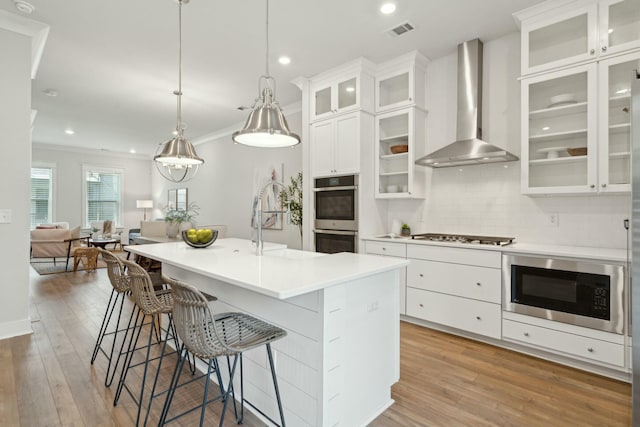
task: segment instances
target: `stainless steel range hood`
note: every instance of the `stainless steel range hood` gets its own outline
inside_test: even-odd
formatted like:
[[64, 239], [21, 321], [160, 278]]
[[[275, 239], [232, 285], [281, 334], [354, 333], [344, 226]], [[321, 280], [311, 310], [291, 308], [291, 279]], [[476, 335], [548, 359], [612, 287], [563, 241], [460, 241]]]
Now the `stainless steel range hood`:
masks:
[[457, 86], [458, 90], [457, 103], [457, 124], [456, 141], [415, 161], [417, 165], [427, 166], [436, 168], [485, 163], [513, 161], [518, 160], [518, 157], [501, 148], [482, 140], [482, 117], [481, 113], [482, 99], [482, 64], [483, 60], [482, 43], [479, 39], [463, 42], [458, 47], [458, 65]]

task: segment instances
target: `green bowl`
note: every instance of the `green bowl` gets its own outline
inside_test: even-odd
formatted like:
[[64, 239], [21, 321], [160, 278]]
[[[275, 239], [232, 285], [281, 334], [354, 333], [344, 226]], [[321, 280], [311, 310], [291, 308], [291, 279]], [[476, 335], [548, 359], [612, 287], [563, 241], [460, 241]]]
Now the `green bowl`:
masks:
[[181, 235], [184, 242], [188, 245], [195, 248], [205, 248], [211, 245], [217, 239], [218, 235], [218, 230], [214, 230], [208, 229], [212, 231], [210, 240], [209, 240], [205, 242], [201, 242], [195, 243], [190, 241], [187, 236], [188, 230], [181, 231]]

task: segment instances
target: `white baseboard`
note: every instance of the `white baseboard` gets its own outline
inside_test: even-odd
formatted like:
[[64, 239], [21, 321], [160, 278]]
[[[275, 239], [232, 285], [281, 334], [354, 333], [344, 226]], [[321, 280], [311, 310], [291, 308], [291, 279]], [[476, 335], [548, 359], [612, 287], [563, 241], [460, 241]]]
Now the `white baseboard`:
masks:
[[0, 339], [4, 339], [33, 333], [31, 326], [31, 322], [29, 318], [20, 320], [2, 323], [0, 323]]

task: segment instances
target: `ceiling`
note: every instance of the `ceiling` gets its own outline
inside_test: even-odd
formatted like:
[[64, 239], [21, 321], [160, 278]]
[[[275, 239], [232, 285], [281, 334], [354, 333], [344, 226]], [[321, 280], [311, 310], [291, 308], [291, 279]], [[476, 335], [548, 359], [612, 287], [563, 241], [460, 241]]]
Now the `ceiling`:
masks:
[[[101, 149], [117, 152], [135, 151], [147, 155], [153, 154], [158, 144], [171, 138], [176, 119], [176, 97], [171, 93], [177, 88], [178, 10], [176, 0], [28, 0], [36, 9], [29, 17], [51, 26], [38, 72], [32, 86], [32, 106], [37, 112], [32, 139], [37, 143]], [[478, 37], [487, 42], [517, 29], [511, 13], [541, 2], [537, 0], [396, 0], [397, 10], [392, 16], [378, 13], [379, 0], [270, 0], [270, 70], [277, 82], [277, 98], [282, 106], [295, 104], [301, 97], [299, 89], [289, 82], [300, 76], [308, 77], [361, 56], [377, 63], [416, 49], [432, 59], [453, 53], [460, 42]], [[265, 0], [239, 0], [227, 1], [193, 0], [183, 8], [183, 119], [187, 124], [186, 137], [192, 140], [243, 123], [248, 113], [236, 109], [241, 105], [251, 105], [257, 94], [258, 77], [265, 72]], [[389, 29], [408, 20], [416, 29], [411, 33], [394, 38], [384, 33]], [[0, 0], [0, 8], [18, 14], [13, 0]], [[281, 54], [291, 57], [291, 65], [283, 66], [276, 61]], [[44, 93], [48, 88], [59, 94], [53, 98]], [[67, 128], [75, 130], [75, 135], [64, 134]]]

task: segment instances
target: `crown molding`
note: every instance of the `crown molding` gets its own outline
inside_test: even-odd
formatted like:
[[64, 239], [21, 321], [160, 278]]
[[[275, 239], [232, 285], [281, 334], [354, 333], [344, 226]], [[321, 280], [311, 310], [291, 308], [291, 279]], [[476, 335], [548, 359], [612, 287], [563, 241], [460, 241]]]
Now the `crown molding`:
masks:
[[31, 38], [31, 79], [35, 78], [49, 33], [50, 27], [49, 25], [2, 10], [0, 10], [0, 29], [11, 31], [20, 34], [25, 35]]

